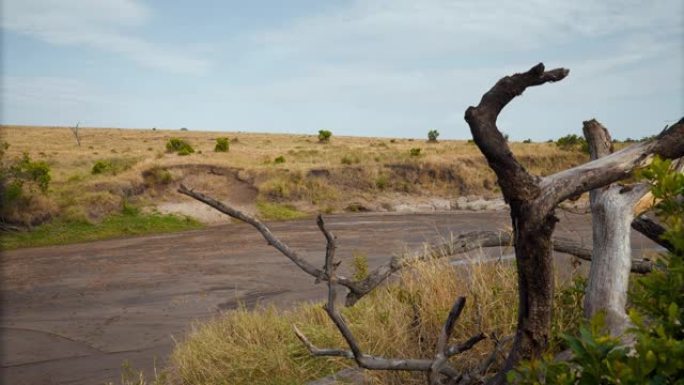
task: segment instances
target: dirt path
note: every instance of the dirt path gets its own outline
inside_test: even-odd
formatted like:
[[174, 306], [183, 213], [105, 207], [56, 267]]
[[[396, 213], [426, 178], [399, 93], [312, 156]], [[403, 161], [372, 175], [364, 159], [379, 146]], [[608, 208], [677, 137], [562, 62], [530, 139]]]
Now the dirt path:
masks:
[[[286, 306], [294, 301], [321, 299], [325, 291], [265, 243], [253, 228], [240, 224], [229, 224], [183, 233], [104, 241], [83, 244], [19, 250], [5, 253], [2, 258], [1, 379], [3, 384], [101, 384], [107, 381], [118, 382], [121, 365], [126, 359], [135, 367], [150, 371], [155, 359], [159, 368], [173, 345], [172, 336], [179, 340], [194, 320], [208, 319], [223, 310], [234, 308], [240, 300], [251, 306], [260, 301], [267, 301]], [[356, 251], [368, 255], [371, 266], [381, 263], [390, 255], [453, 232], [505, 228], [509, 219], [507, 212], [450, 212], [425, 214], [367, 214], [330, 216], [326, 222], [339, 238], [339, 256], [344, 259]], [[273, 223], [272, 230], [310, 261], [320, 264], [324, 246], [323, 240], [312, 219]], [[589, 217], [561, 214], [560, 233], [590, 241]], [[636, 246], [651, 245], [639, 237], [635, 237]]]

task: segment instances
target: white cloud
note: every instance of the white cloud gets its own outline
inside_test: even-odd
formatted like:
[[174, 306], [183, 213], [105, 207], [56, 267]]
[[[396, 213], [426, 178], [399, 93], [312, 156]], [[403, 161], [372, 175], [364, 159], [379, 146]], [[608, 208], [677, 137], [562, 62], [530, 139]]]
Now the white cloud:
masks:
[[144, 26], [151, 18], [150, 10], [134, 0], [5, 0], [2, 6], [2, 27], [7, 30], [32, 37], [53, 44], [83, 46], [123, 56], [130, 60], [150, 68], [154, 68], [176, 73], [200, 74], [207, 71], [210, 64], [206, 59], [189, 57], [186, 52], [160, 46], [135, 35], [135, 28]]
[[285, 77], [278, 72], [232, 90], [236, 100], [245, 98], [276, 105], [286, 105], [307, 115], [298, 103], [333, 111], [345, 110], [329, 118], [332, 122], [347, 121], [350, 128], [366, 121], [410, 129], [428, 124], [432, 121], [464, 130], [463, 111], [472, 104], [501, 76], [525, 70], [543, 60], [549, 67], [564, 66], [571, 69], [571, 76], [561, 84], [544, 87], [530, 91], [524, 102], [516, 102], [502, 119], [534, 136], [544, 123], [523, 124], [535, 120], [532, 114], [569, 120], [553, 124], [572, 127], [604, 106], [606, 111], [619, 111], [620, 98], [628, 97], [650, 105], [657, 103], [658, 93], [681, 89], [684, 80], [682, 46], [684, 5], [680, 0], [648, 1], [586, 0], [568, 1], [422, 0], [356, 0], [342, 8], [303, 17], [273, 29], [260, 31], [249, 37], [254, 46], [250, 59], [256, 62], [272, 62], [284, 67], [298, 67]]
[[254, 41], [268, 49], [278, 50], [282, 53], [308, 53], [324, 57], [347, 58], [351, 60], [363, 60], [364, 56], [373, 60], [385, 58], [415, 61], [425, 56], [443, 56], [447, 54], [473, 55], [495, 51], [514, 52], [546, 46], [560, 45], [576, 38], [592, 38], [619, 33], [635, 33], [647, 29], [650, 34], [682, 32], [681, 14], [682, 6], [678, 0], [652, 2], [644, 1], [608, 1], [598, 2], [591, 0], [565, 1], [518, 1], [472, 0], [457, 1], [443, 0], [426, 0], [418, 2], [410, 0], [356, 0], [350, 7], [300, 19], [284, 27], [255, 35]]

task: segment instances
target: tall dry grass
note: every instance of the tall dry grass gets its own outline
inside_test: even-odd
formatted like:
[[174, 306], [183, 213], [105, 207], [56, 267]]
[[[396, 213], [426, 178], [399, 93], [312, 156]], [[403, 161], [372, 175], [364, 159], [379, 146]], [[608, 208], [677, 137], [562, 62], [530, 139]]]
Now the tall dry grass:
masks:
[[[504, 336], [513, 334], [516, 322], [517, 285], [514, 265], [508, 261], [486, 262], [479, 256], [472, 254], [472, 263], [457, 267], [442, 259], [417, 262], [403, 270], [396, 282], [379, 288], [351, 308], [344, 308], [343, 313], [365, 353], [393, 357], [429, 358], [433, 356], [437, 336], [455, 298], [461, 295], [467, 297], [467, 304], [455, 328], [453, 342], [462, 341], [481, 331]], [[353, 361], [337, 358], [313, 358], [293, 333], [292, 326], [296, 325], [318, 347], [345, 347], [343, 340], [319, 304], [303, 304], [289, 310], [280, 310], [272, 305], [252, 310], [243, 308], [225, 313], [213, 320], [195, 325], [193, 329], [175, 348], [170, 359], [169, 382], [176, 384], [301, 384], [355, 365]], [[581, 292], [570, 287], [559, 291], [556, 303], [556, 332], [571, 331], [579, 321], [576, 310], [582, 301]], [[377, 384], [424, 384], [424, 374], [399, 372], [379, 371], [367, 373], [370, 382]], [[461, 369], [472, 368], [488, 356], [493, 346], [491, 341], [484, 341], [470, 351], [452, 358], [452, 364]]]

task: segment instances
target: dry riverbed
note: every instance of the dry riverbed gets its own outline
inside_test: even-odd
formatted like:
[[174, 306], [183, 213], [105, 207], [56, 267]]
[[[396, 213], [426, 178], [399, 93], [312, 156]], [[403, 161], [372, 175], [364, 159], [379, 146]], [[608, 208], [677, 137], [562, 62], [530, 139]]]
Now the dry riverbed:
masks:
[[[297, 301], [322, 299], [325, 290], [268, 245], [254, 229], [242, 224], [226, 224], [188, 232], [60, 246], [17, 250], [4, 253], [2, 259], [2, 314], [0, 319], [2, 350], [0, 382], [7, 384], [95, 384], [118, 380], [121, 366], [124, 361], [149, 373], [154, 366], [162, 367], [166, 356], [195, 320], [204, 320], [236, 307], [241, 302], [249, 306], [264, 302], [285, 306]], [[454, 211], [423, 214], [346, 214], [327, 217], [329, 228], [338, 236], [339, 254], [343, 261], [349, 261], [353, 253], [366, 254], [372, 267], [405, 250], [418, 248], [423, 242], [433, 242], [452, 233], [476, 230], [491, 230], [509, 227], [509, 214], [505, 211]], [[324, 242], [312, 219], [272, 223], [272, 230], [315, 265], [323, 262]], [[590, 216], [561, 212], [558, 233], [590, 243]], [[642, 237], [634, 234], [635, 248], [648, 248], [652, 245]]]

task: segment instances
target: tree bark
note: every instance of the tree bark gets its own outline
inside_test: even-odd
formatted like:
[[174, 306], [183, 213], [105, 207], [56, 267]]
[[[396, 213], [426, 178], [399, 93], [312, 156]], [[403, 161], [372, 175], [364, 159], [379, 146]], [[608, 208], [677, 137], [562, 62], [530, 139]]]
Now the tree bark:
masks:
[[[617, 185], [612, 185], [590, 191], [590, 202], [592, 214], [592, 228], [593, 250], [588, 283], [585, 293], [584, 314], [587, 319], [602, 311], [605, 316], [605, 325], [609, 333], [614, 336], [622, 336], [630, 322], [625, 310], [632, 257], [630, 234], [631, 226], [634, 216], [633, 206], [648, 192], [648, 185], [641, 184], [630, 188]], [[589, 145], [591, 159], [596, 159], [609, 155], [612, 151], [611, 139], [607, 129], [595, 120], [584, 122], [583, 131]]]
[[469, 125], [475, 142], [496, 174], [505, 200], [510, 205], [519, 282], [519, 309], [518, 324], [514, 342], [503, 369], [490, 383], [505, 383], [505, 373], [523, 359], [536, 358], [545, 351], [550, 335], [553, 292], [553, 261], [551, 256], [552, 244], [551, 239], [557, 219], [554, 212], [559, 203], [569, 198], [625, 178], [637, 167], [647, 164], [653, 154], [668, 158], [679, 158], [684, 152], [684, 119], [664, 131], [653, 140], [634, 145], [600, 159], [544, 178], [530, 174], [515, 158], [496, 124], [499, 113], [511, 100], [520, 95], [529, 87], [562, 80], [568, 75], [569, 71], [562, 68], [546, 71], [541, 63], [526, 72], [502, 78], [483, 96], [479, 104], [466, 110], [465, 119]]

